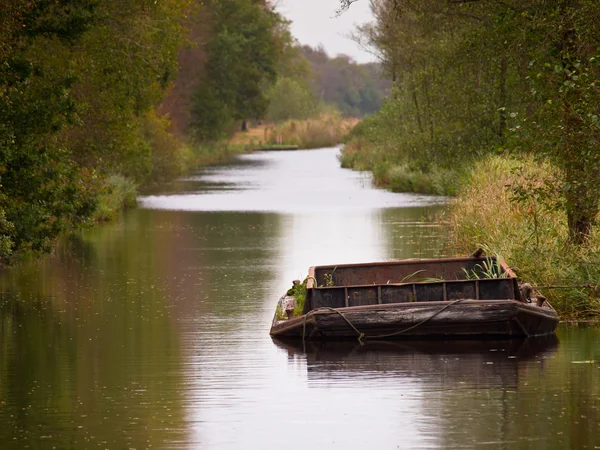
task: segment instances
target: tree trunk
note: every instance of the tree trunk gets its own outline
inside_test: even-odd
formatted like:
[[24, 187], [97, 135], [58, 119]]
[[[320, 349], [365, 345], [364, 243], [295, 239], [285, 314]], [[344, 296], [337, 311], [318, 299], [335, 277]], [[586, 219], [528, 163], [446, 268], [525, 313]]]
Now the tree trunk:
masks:
[[418, 100], [417, 97], [416, 91], [417, 90], [413, 89], [412, 95], [416, 111], [416, 116], [418, 124], [419, 132], [422, 133], [423, 131], [422, 123], [421, 118]]
[[583, 217], [574, 211], [569, 211], [568, 217], [569, 235], [571, 242], [579, 246], [585, 243], [590, 235], [592, 227], [592, 219], [589, 217]]
[[508, 98], [506, 82], [508, 66], [508, 59], [506, 55], [506, 44], [505, 47], [505, 54], [502, 56], [500, 64], [499, 91], [499, 102], [501, 107], [500, 111], [498, 134], [501, 138], [504, 138], [507, 126], [507, 114], [506, 107], [507, 109]]
[[570, 241], [576, 245], [584, 244], [588, 239], [591, 233], [593, 224], [598, 212], [599, 202], [599, 198], [595, 191], [592, 187], [595, 183], [591, 180], [587, 180], [584, 164], [578, 164], [573, 162], [565, 171], [565, 179], [566, 185], [570, 187], [565, 194], [566, 202], [566, 210], [568, 222], [569, 236]]
[[[565, 177], [565, 185], [566, 211], [567, 215], [570, 241], [576, 245], [584, 244], [588, 239], [591, 233], [593, 223], [597, 215], [599, 203], [597, 188], [597, 183], [594, 179], [595, 169], [589, 161], [584, 160], [578, 150], [584, 147], [586, 130], [581, 129], [584, 125], [571, 106], [571, 102], [578, 103], [577, 91], [569, 90], [563, 97], [563, 109], [564, 145], [562, 158]], [[559, 4], [559, 13], [562, 20], [562, 32], [558, 47], [563, 63], [564, 73], [563, 82], [570, 81], [568, 73], [577, 71], [572, 62], [583, 58], [580, 58], [577, 34], [575, 26], [572, 22], [572, 9], [574, 4], [574, 0], [562, 0]]]

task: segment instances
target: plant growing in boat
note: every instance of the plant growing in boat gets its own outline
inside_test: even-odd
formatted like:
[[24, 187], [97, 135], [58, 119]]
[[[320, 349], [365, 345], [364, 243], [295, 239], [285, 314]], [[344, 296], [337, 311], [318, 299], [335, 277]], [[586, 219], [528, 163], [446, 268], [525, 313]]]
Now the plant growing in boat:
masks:
[[331, 287], [335, 286], [335, 282], [333, 279], [333, 275], [336, 269], [337, 269], [337, 265], [332, 271], [331, 273], [325, 273], [323, 274], [324, 284], [325, 287]]
[[[285, 294], [294, 298], [295, 300], [294, 308], [293, 312], [293, 316], [297, 316], [301, 315], [303, 310], [306, 297], [307, 289], [307, 284], [308, 276], [303, 282], [299, 282], [299, 280], [295, 280], [292, 287]], [[278, 316], [280, 312], [282, 317], [282, 318], [286, 318], [285, 311], [278, 311]]]
[[330, 287], [335, 286], [335, 282], [333, 280], [333, 274], [326, 273], [323, 275], [324, 281], [324, 286], [326, 287]]
[[407, 283], [424, 282], [442, 282], [446, 281], [444, 278], [440, 277], [432, 277], [412, 278], [417, 274], [422, 272], [426, 272], [427, 271], [423, 269], [412, 273], [406, 276], [402, 279], [399, 282], [399, 284]]
[[501, 258], [497, 255], [486, 257], [482, 264], [476, 264], [473, 269], [469, 270], [465, 268], [462, 269], [467, 280], [480, 279], [489, 279], [506, 278], [508, 277], [508, 273], [504, 271], [500, 262]]

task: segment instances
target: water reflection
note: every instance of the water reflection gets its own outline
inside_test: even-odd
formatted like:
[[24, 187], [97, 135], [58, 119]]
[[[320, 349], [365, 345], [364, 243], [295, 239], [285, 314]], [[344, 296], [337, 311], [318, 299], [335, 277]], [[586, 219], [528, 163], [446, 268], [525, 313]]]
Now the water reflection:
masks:
[[395, 378], [399, 381], [406, 379], [418, 379], [427, 392], [472, 388], [516, 388], [519, 383], [519, 373], [529, 361], [542, 361], [555, 355], [559, 340], [554, 336], [537, 339], [502, 340], [482, 340], [478, 341], [460, 340], [442, 340], [356, 341], [328, 342], [272, 339], [275, 345], [287, 353], [288, 360], [305, 359], [309, 382], [351, 382], [357, 377], [376, 380], [383, 378]]
[[[224, 167], [203, 169], [197, 177], [186, 179], [184, 192], [146, 196], [139, 199], [142, 207], [150, 209], [193, 211], [239, 211], [272, 212], [289, 214], [306, 213], [351, 212], [360, 213], [387, 208], [432, 205], [444, 202], [440, 197], [422, 196], [411, 194], [396, 194], [371, 188], [372, 182], [369, 174], [340, 169], [336, 149], [311, 150], [309, 157], [306, 152], [266, 152], [241, 156], [234, 164]], [[202, 191], [190, 192], [189, 189], [196, 183], [201, 183]]]
[[515, 419], [513, 402], [531, 391], [531, 370], [542, 375], [549, 360], [555, 357], [558, 340], [553, 337], [544, 339], [525, 340], [443, 341], [353, 342], [323, 343], [273, 340], [275, 344], [286, 354], [290, 365], [297, 367], [301, 362], [306, 368], [308, 385], [316, 389], [348, 390], [352, 392], [368, 389], [372, 396], [384, 391], [387, 403], [391, 397], [397, 401], [389, 413], [400, 416], [414, 414], [410, 426], [422, 430], [421, 438], [411, 443], [398, 439], [401, 448], [425, 447], [446, 448], [470, 448], [481, 445], [489, 445], [495, 448], [518, 448], [517, 443], [525, 443], [527, 449], [532, 436], [520, 430], [520, 435], [510, 431]]

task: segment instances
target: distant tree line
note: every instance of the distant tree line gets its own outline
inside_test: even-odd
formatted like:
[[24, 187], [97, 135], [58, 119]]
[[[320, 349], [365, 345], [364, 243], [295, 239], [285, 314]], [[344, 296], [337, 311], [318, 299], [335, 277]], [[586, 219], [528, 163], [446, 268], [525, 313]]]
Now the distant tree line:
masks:
[[382, 74], [380, 64], [374, 63], [358, 64], [346, 55], [339, 55], [333, 58], [329, 57], [323, 47], [315, 48], [308, 46], [301, 46], [301, 53], [309, 63], [313, 74], [312, 87], [320, 99], [327, 104], [335, 105], [343, 114], [356, 117], [361, 117], [375, 113], [380, 109], [391, 89], [391, 82]]

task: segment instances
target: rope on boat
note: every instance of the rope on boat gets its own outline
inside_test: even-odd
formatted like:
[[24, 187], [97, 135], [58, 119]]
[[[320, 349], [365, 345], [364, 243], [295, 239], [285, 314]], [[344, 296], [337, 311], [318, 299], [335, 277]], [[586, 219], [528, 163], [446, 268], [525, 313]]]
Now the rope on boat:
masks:
[[[368, 336], [362, 332], [339, 310], [329, 307], [322, 307], [312, 311], [305, 315], [303, 323], [303, 332], [302, 336], [303, 342], [306, 338], [306, 325], [310, 315], [311, 319], [313, 315], [319, 311], [328, 310], [340, 315], [358, 335], [358, 341], [362, 343], [363, 339], [368, 338], [383, 338], [390, 337], [402, 334], [414, 329], [424, 324], [450, 307], [466, 300], [467, 299], [458, 299], [447, 304], [425, 319], [416, 324], [397, 332], [382, 335]], [[314, 332], [319, 328], [313, 319], [312, 322], [314, 327], [309, 337], [310, 338]]]
[[[360, 332], [342, 312], [333, 308], [329, 307], [322, 307], [314, 310], [305, 315], [303, 325], [303, 330], [302, 339], [305, 340], [306, 334], [306, 325], [308, 317], [314, 315], [317, 311], [328, 310], [338, 314], [346, 321], [353, 330], [357, 332], [359, 342], [362, 342], [365, 336], [364, 333]], [[309, 338], [313, 335], [312, 334], [318, 327], [315, 321], [313, 322], [314, 327]]]
[[451, 306], [457, 304], [466, 300], [467, 299], [459, 299], [445, 305], [433, 314], [420, 322], [414, 325], [400, 331], [384, 335], [370, 336], [368, 337], [375, 338], [381, 338], [390, 337], [402, 334], [418, 327], [422, 325], [436, 316]]

